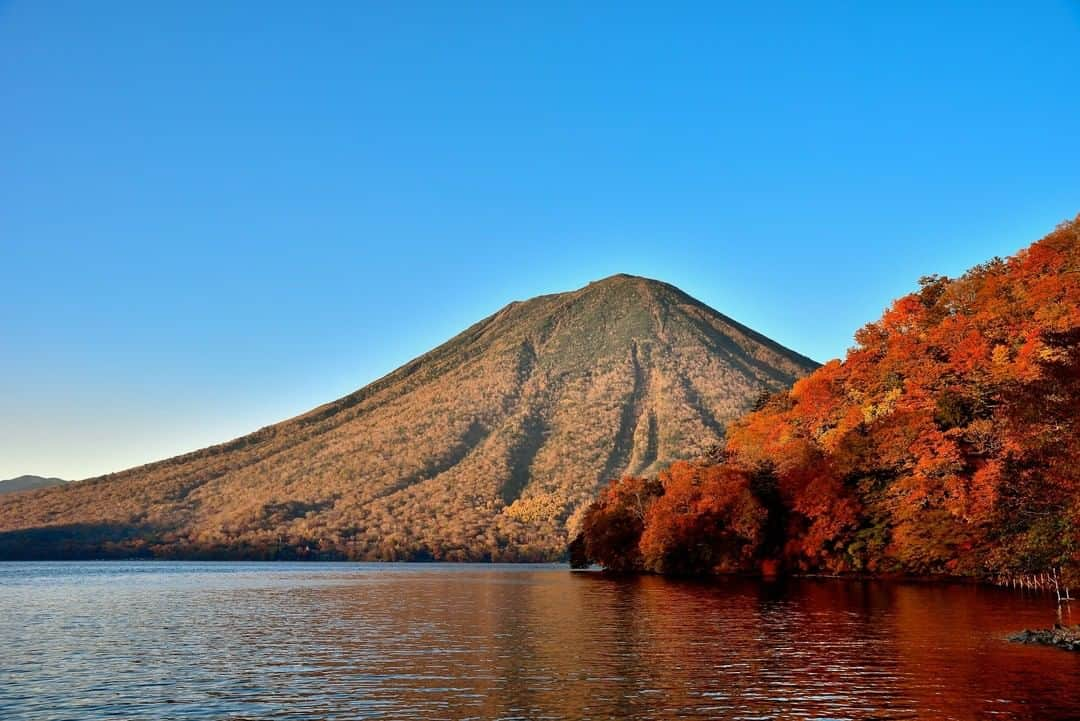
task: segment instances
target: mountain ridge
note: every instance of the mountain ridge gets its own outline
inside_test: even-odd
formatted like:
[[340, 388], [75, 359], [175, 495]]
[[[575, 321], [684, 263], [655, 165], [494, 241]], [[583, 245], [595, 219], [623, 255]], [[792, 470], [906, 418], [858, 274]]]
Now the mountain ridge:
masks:
[[0, 480], [0, 494], [4, 494], [32, 490], [60, 485], [67, 482], [63, 479], [52, 477], [45, 477], [29, 474], [25, 474], [14, 478]]

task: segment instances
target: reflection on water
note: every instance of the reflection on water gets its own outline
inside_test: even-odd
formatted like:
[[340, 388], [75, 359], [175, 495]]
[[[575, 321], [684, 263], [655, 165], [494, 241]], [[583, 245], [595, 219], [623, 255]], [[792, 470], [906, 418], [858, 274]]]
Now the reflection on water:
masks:
[[655, 578], [613, 579], [547, 566], [80, 563], [72, 564], [0, 564], [0, 719], [459, 719], [640, 718], [801, 719], [1063, 719], [1080, 717], [1080, 654], [1003, 642], [1010, 631], [1054, 622], [1051, 602], [991, 588], [834, 580], [683, 582]]

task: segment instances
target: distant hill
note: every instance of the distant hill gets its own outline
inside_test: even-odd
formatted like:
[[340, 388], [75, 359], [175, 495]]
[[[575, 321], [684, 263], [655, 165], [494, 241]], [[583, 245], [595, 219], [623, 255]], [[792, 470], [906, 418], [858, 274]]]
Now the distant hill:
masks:
[[672, 460], [698, 455], [722, 436], [726, 424], [750, 407], [763, 391], [783, 389], [818, 365], [662, 282], [618, 274], [575, 291], [514, 302], [435, 349], [348, 396], [230, 442], [152, 464], [36, 494], [13, 496], [0, 502], [0, 557], [60, 557], [147, 554], [171, 557], [421, 559], [552, 559], [563, 554], [567, 536], [603, 481], [624, 473], [651, 473]]
[[32, 475], [24, 475], [14, 478], [0, 481], [0, 494], [12, 493], [18, 491], [33, 490], [60, 485], [65, 483], [64, 479], [56, 478], [48, 478]]

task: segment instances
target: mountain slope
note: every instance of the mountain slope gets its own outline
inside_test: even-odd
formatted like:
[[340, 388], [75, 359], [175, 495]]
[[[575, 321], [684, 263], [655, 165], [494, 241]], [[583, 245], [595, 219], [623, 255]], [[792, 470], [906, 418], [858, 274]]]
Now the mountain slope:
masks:
[[695, 455], [720, 437], [725, 424], [747, 408], [762, 390], [784, 388], [817, 365], [723, 316], [668, 284], [620, 274], [575, 291], [514, 302], [435, 349], [352, 394], [302, 415], [218, 446], [66, 487], [0, 501], [0, 556], [150, 553], [169, 556], [507, 559], [550, 558], [562, 554], [567, 533], [603, 480], [626, 472], [649, 473], [673, 459]]
[[56, 478], [48, 478], [32, 475], [24, 475], [14, 478], [0, 481], [0, 494], [4, 494], [22, 491], [33, 490], [55, 486], [65, 483], [64, 479]]

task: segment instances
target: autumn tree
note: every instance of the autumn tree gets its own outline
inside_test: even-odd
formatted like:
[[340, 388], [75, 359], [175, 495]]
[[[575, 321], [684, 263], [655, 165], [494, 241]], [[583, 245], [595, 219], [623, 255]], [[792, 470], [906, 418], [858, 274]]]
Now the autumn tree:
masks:
[[574, 552], [576, 565], [581, 566], [595, 561], [611, 571], [621, 572], [641, 570], [643, 566], [639, 544], [647, 516], [655, 500], [663, 491], [661, 484], [654, 480], [632, 477], [624, 477], [609, 484], [590, 507], [582, 520], [580, 540], [576, 541]]
[[639, 545], [643, 567], [648, 571], [673, 574], [697, 574], [751, 570], [760, 550], [767, 512], [752, 492], [749, 474], [730, 466], [693, 464], [681, 460], [659, 474], [664, 493], [649, 507]]
[[1058, 567], [1074, 585], [1080, 577], [1080, 217], [1009, 259], [993, 259], [955, 279], [935, 275], [922, 278], [918, 290], [894, 302], [881, 318], [856, 332], [856, 343], [843, 360], [832, 360], [785, 392], [760, 397], [751, 412], [729, 426], [726, 447], [703, 466], [677, 464], [661, 477], [664, 491], [646, 517], [640, 543], [644, 567], [661, 572], [701, 572], [742, 569], [754, 555], [777, 560], [794, 569], [978, 576], [1043, 572]]

